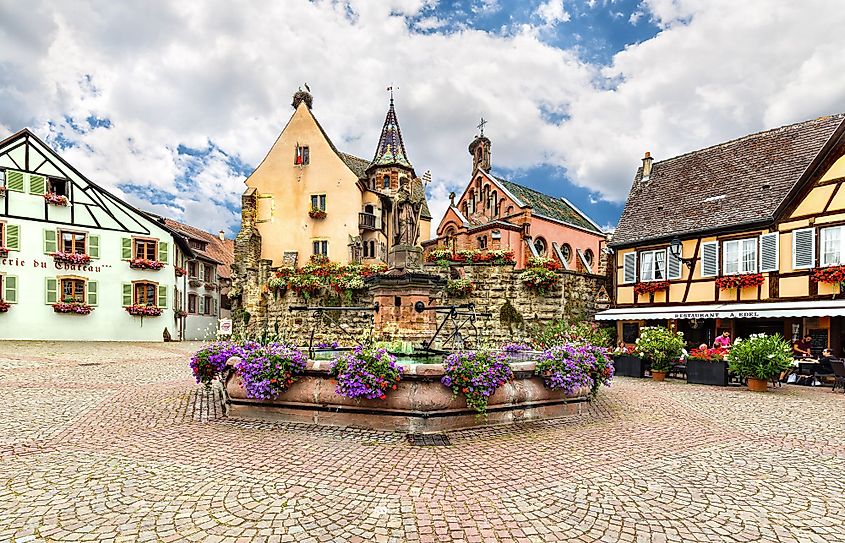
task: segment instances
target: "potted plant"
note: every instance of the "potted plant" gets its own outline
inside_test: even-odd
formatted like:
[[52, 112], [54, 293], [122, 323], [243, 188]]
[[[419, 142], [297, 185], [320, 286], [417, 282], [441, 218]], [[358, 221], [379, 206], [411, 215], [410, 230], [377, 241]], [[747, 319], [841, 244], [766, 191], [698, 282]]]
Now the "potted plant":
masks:
[[474, 283], [467, 279], [456, 279], [454, 280], [448, 280], [446, 287], [446, 291], [449, 295], [457, 297], [465, 297], [471, 294], [474, 289]]
[[130, 268], [135, 269], [145, 269], [157, 271], [163, 268], [165, 264], [156, 260], [152, 260], [141, 258], [134, 258], [129, 261]]
[[388, 392], [397, 390], [402, 374], [402, 368], [396, 364], [396, 358], [383, 348], [368, 348], [360, 345], [355, 347], [352, 353], [338, 356], [334, 359], [330, 368], [330, 375], [336, 379], [336, 394], [355, 399], [386, 399]]
[[188, 273], [187, 272], [186, 268], [178, 267], [178, 266], [174, 268], [176, 277], [180, 277], [184, 276]]
[[56, 263], [65, 263], [73, 265], [83, 265], [89, 263], [91, 259], [89, 255], [80, 253], [58, 251], [58, 252], [50, 253]]
[[48, 192], [44, 194], [44, 198], [47, 203], [55, 206], [64, 207], [69, 205], [69, 201], [67, 197], [63, 195], [59, 195], [52, 192]]
[[677, 361], [683, 356], [685, 343], [683, 337], [683, 333], [673, 331], [665, 327], [643, 327], [640, 336], [636, 341], [637, 353], [650, 363], [652, 379], [656, 381], [663, 381], [666, 375]]
[[744, 340], [737, 340], [732, 347], [728, 356], [729, 370], [747, 379], [749, 390], [757, 392], [766, 392], [769, 379], [792, 367], [792, 357], [790, 344], [779, 335], [755, 334]]
[[728, 364], [726, 358], [729, 351], [723, 348], [715, 348], [711, 349], [706, 347], [701, 348], [691, 349], [687, 364], [687, 383], [723, 386], [728, 386]]
[[642, 357], [638, 356], [635, 345], [621, 346], [614, 350], [612, 357], [615, 371], [615, 375], [620, 376], [644, 378], [645, 374], [645, 370], [646, 364]]
[[308, 213], [309, 217], [316, 220], [322, 220], [326, 218], [327, 214], [324, 210], [317, 208], [312, 207]]

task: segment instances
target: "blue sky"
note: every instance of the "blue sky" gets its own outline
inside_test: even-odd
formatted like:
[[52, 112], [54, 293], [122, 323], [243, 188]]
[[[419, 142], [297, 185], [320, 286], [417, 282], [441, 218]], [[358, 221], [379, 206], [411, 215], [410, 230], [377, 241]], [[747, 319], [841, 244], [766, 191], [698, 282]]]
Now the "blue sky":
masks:
[[288, 0], [281, 2], [207, 0], [201, 3], [160, 0], [116, 3], [106, 0], [75, 3], [47, 0], [0, 3], [4, 24], [0, 25], [0, 137], [28, 126], [58, 149], [64, 157], [92, 179], [140, 207], [212, 231], [238, 232], [244, 179], [263, 158], [292, 113], [290, 96], [307, 81], [314, 95], [314, 113], [339, 149], [367, 158], [372, 156], [387, 106], [386, 85], [395, 85], [397, 110], [410, 157], [418, 172], [432, 171], [428, 202], [437, 220], [445, 210], [450, 192], [464, 189], [471, 163], [466, 149], [481, 115], [489, 121], [484, 133], [492, 140], [495, 173], [552, 195], [567, 197], [600, 224], [611, 227], [617, 222], [634, 173], [645, 150], [660, 160], [753, 132], [845, 110], [845, 88], [833, 74], [845, 72], [841, 38], [845, 12], [827, 0], [533, 0]]

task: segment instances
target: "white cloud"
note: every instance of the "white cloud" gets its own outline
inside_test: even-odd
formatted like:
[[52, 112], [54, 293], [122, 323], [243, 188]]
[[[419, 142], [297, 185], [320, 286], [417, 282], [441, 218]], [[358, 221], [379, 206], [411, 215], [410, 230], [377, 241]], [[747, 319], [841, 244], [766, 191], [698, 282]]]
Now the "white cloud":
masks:
[[[41, 1], [4, 7], [5, 28], [0, 34], [0, 130], [4, 135], [28, 125], [44, 136], [74, 142], [62, 155], [96, 181], [119, 192], [118, 186], [132, 185], [159, 195], [158, 204], [144, 204], [136, 189], [124, 196], [141, 206], [195, 222], [210, 230], [237, 226], [238, 218], [227, 206], [238, 206], [243, 178], [231, 168], [231, 156], [257, 166], [291, 114], [290, 96], [307, 80], [315, 96], [315, 114], [340, 149], [368, 158], [372, 156], [386, 107], [385, 85], [398, 85], [397, 108], [410, 157], [419, 172], [432, 169], [431, 204], [436, 222], [448, 202], [447, 195], [465, 183], [471, 161], [466, 149], [481, 115], [490, 120], [486, 133], [493, 141], [493, 164], [519, 170], [545, 163], [564, 168], [573, 182], [608, 200], [622, 201], [643, 151], [650, 150], [658, 160], [750, 132], [844, 109], [845, 90], [834, 75], [845, 69], [840, 36], [845, 14], [825, 0], [789, 1], [645, 0], [637, 8], [664, 30], [655, 37], [617, 53], [609, 66], [591, 65], [575, 50], [560, 50], [541, 40], [549, 25], [569, 20], [563, 2], [551, 0], [538, 7], [539, 26], [523, 25], [506, 34], [467, 29], [446, 33], [429, 32], [448, 23], [430, 10], [434, 0], [249, 2], [236, 5], [219, 0], [200, 3], [153, 0], [135, 6], [95, 0], [84, 4]], [[178, 154], [179, 145], [211, 151], [200, 159]], [[112, 126], [88, 129], [85, 118], [109, 119]], [[473, 3], [475, 9], [501, 10], [499, 2]]]

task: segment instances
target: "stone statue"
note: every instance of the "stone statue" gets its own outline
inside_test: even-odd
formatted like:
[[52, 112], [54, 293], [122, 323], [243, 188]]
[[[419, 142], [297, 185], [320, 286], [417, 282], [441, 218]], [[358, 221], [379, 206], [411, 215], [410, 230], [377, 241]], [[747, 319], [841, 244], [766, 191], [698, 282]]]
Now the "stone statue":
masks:
[[416, 245], [419, 235], [419, 228], [420, 216], [424, 195], [412, 193], [405, 182], [398, 190], [394, 199], [393, 228], [394, 235], [393, 240], [394, 245], [403, 245], [412, 246]]

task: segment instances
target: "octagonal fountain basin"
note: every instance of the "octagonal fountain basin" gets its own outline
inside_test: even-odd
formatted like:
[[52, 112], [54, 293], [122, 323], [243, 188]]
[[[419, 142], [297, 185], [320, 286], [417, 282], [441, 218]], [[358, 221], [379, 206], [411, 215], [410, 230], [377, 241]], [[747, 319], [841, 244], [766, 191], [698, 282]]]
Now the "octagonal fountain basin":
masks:
[[[499, 388], [489, 399], [487, 417], [480, 416], [467, 405], [462, 395], [456, 395], [439, 381], [446, 371], [442, 363], [401, 363], [404, 373], [396, 391], [391, 391], [384, 400], [351, 399], [336, 393], [336, 383], [329, 374], [330, 360], [309, 360], [304, 375], [275, 400], [249, 399], [235, 371], [229, 371], [225, 385], [228, 396], [229, 416], [254, 418], [416, 433], [441, 432], [447, 430], [550, 418], [579, 413], [588, 399], [589, 389], [585, 387], [569, 397], [562, 392], [545, 387], [542, 378], [534, 375], [535, 363], [530, 361], [511, 363], [515, 379]], [[232, 357], [227, 364], [233, 367], [240, 359]]]

